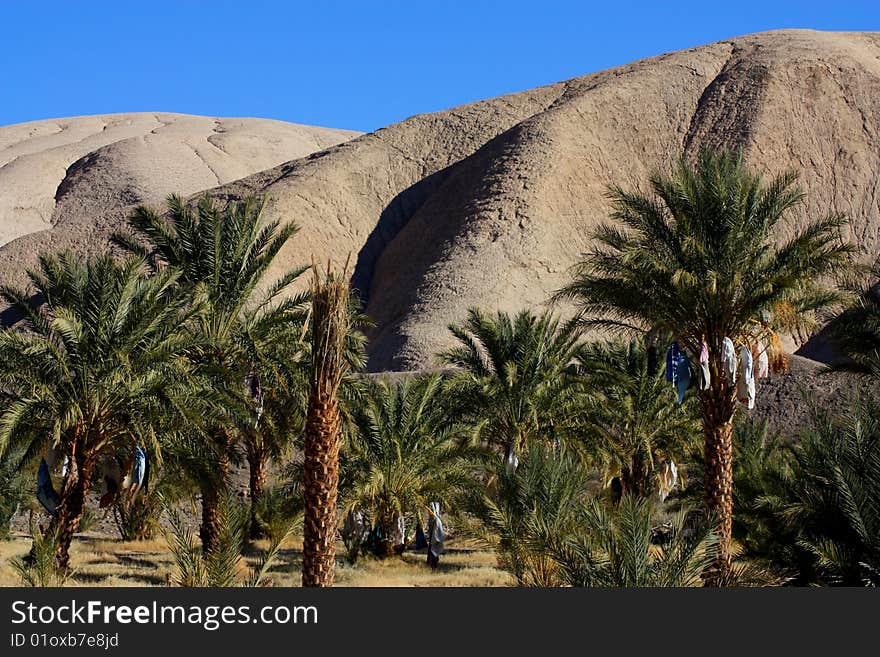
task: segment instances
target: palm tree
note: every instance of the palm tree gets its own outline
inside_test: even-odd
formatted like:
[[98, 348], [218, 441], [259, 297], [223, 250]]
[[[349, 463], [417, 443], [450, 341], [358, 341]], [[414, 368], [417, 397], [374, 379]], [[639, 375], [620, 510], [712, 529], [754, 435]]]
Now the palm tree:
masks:
[[[852, 372], [875, 379], [880, 378], [880, 290], [875, 283], [858, 295], [854, 304], [846, 310], [830, 324], [830, 337], [832, 342], [839, 347], [846, 359], [834, 363], [830, 366], [831, 370]], [[873, 275], [880, 278], [880, 259], [873, 266]]]
[[578, 535], [583, 531], [583, 510], [590, 500], [589, 487], [593, 474], [581, 460], [563, 448], [557, 451], [539, 440], [526, 445], [521, 465], [514, 471], [496, 462], [491, 483], [472, 503], [472, 510], [482, 523], [482, 539], [497, 551], [500, 567], [509, 572], [520, 586], [560, 586], [562, 582], [559, 564], [553, 555], [554, 548], [562, 542]]
[[393, 550], [392, 538], [398, 519], [411, 514], [420, 518], [433, 500], [448, 509], [458, 507], [467, 491], [476, 483], [475, 465], [478, 452], [468, 445], [468, 429], [448, 420], [444, 412], [442, 380], [438, 374], [391, 383], [386, 380], [373, 380], [366, 383], [359, 407], [354, 413], [355, 432], [346, 444], [343, 465], [346, 488], [343, 498], [345, 512], [364, 512], [378, 523], [381, 530], [381, 543], [377, 551], [380, 556], [389, 556]]
[[0, 420], [0, 450], [16, 444], [33, 455], [46, 448], [47, 441], [68, 460], [58, 504], [46, 534], [56, 536], [58, 566], [65, 571], [69, 565], [69, 547], [83, 514], [86, 497], [98, 461], [119, 452], [129, 456], [139, 444], [158, 456], [160, 444], [157, 428], [161, 418], [173, 414], [177, 419], [205, 408], [189, 375], [183, 353], [189, 342], [178, 328], [190, 319], [185, 301], [171, 293], [178, 274], [169, 271], [146, 278], [144, 262], [135, 258], [118, 265], [108, 256], [84, 262], [69, 252], [54, 256], [41, 256], [39, 270], [28, 272], [33, 291], [2, 288], [2, 297], [22, 314], [21, 330], [10, 329], [0, 332], [0, 383], [7, 399]]
[[668, 529], [668, 539], [655, 541], [653, 505], [651, 500], [626, 494], [615, 509], [610, 510], [598, 500], [591, 500], [584, 511], [583, 532], [560, 541], [551, 552], [559, 566], [561, 582], [573, 586], [622, 587], [684, 587], [701, 585], [703, 571], [715, 560], [718, 540], [712, 524], [703, 518], [688, 526], [688, 514], [685, 510], [677, 514]]
[[302, 579], [303, 586], [333, 586], [335, 572], [335, 550], [339, 469], [339, 447], [342, 423], [339, 398], [339, 391], [349, 367], [346, 352], [352, 329], [351, 303], [349, 286], [345, 275], [337, 276], [330, 273], [328, 264], [328, 272], [322, 277], [315, 266], [311, 289], [312, 300], [311, 321], [311, 364], [305, 434], [303, 471], [304, 525]]
[[467, 418], [480, 427], [479, 437], [487, 444], [502, 450], [506, 462], [524, 450], [532, 440], [559, 442], [564, 436], [562, 429], [570, 419], [578, 398], [579, 379], [575, 374], [573, 364], [578, 351], [578, 333], [570, 327], [562, 327], [554, 317], [547, 313], [537, 316], [524, 310], [512, 318], [504, 312], [488, 315], [477, 309], [470, 309], [463, 325], [451, 325], [449, 329], [460, 344], [440, 354], [441, 361], [464, 370], [451, 381], [452, 397], [462, 402], [456, 412], [460, 417]]
[[254, 422], [242, 428], [242, 440], [249, 469], [249, 492], [251, 515], [249, 534], [251, 539], [262, 538], [267, 532], [259, 512], [267, 482], [267, 465], [271, 459], [279, 459], [292, 448], [296, 440], [304, 432], [307, 382], [298, 374], [304, 374], [301, 364], [294, 362], [287, 373], [275, 372], [284, 375], [272, 377], [265, 369], [261, 377], [256, 370], [252, 376], [259, 376], [261, 388], [260, 412], [255, 413]]
[[496, 482], [473, 508], [484, 524], [484, 537], [498, 550], [500, 565], [514, 576], [519, 586], [603, 586], [608, 587], [691, 586], [699, 583], [702, 571], [714, 558], [718, 543], [711, 523], [705, 519], [685, 522], [689, 515], [685, 510], [677, 514], [668, 528], [666, 540], [658, 540], [652, 500], [625, 494], [618, 505], [611, 509], [590, 493], [592, 474], [580, 459], [564, 450], [554, 450], [541, 443], [534, 443], [528, 448], [520, 468], [513, 473], [499, 464]]
[[[272, 585], [269, 574], [280, 553], [281, 544], [292, 533], [293, 523], [289, 523], [284, 529], [271, 539], [268, 546], [252, 569], [246, 569], [242, 555], [247, 547], [248, 537], [249, 514], [245, 506], [238, 503], [230, 493], [222, 499], [219, 509], [222, 520], [222, 532], [214, 549], [207, 554], [200, 550], [185, 520], [177, 510], [171, 507], [166, 508], [170, 529], [164, 532], [176, 565], [174, 583], [182, 587], [263, 587]], [[242, 577], [243, 572], [247, 573], [246, 577]]]
[[681, 463], [699, 434], [699, 426], [690, 408], [677, 405], [673, 391], [661, 373], [649, 375], [647, 349], [637, 342], [585, 344], [578, 356], [582, 374], [594, 393], [585, 399], [578, 434], [582, 437], [584, 449], [598, 457], [609, 470], [619, 472], [623, 492], [637, 496], [647, 496], [652, 487], [655, 472], [662, 460], [675, 460]]
[[694, 166], [682, 159], [672, 177], [657, 174], [651, 178], [652, 196], [615, 187], [609, 191], [616, 223], [602, 225], [595, 233], [596, 245], [578, 266], [573, 281], [556, 295], [578, 303], [580, 325], [642, 330], [653, 329], [676, 338], [691, 354], [699, 354], [703, 340], [708, 345], [711, 386], [697, 393], [705, 440], [706, 481], [706, 511], [719, 517], [721, 538], [718, 562], [706, 579], [709, 583], [726, 584], [731, 573], [733, 419], [737, 406], [735, 382], [727, 379], [722, 366], [722, 343], [726, 337], [739, 344], [753, 343], [760, 337], [767, 339], [772, 328], [787, 329], [809, 325], [816, 311], [842, 301], [841, 293], [822, 284], [822, 280], [846, 265], [853, 249], [840, 238], [846, 219], [837, 214], [792, 225], [788, 221], [805, 196], [795, 185], [795, 173], [781, 174], [768, 184], [745, 168], [739, 155], [702, 150]]
[[200, 533], [204, 550], [209, 552], [221, 530], [217, 507], [227, 487], [230, 455], [240, 435], [240, 428], [253, 422], [253, 402], [245, 388], [246, 377], [262, 362], [269, 351], [277, 353], [283, 344], [290, 359], [295, 359], [301, 340], [305, 294], [282, 295], [306, 268], [291, 269], [271, 283], [266, 278], [279, 252], [298, 229], [292, 222], [281, 227], [280, 221], [264, 222], [261, 217], [264, 202], [254, 198], [228, 204], [223, 211], [208, 197], [201, 199], [194, 210], [178, 196], [170, 196], [164, 217], [141, 205], [128, 221], [133, 233], [116, 233], [113, 241], [123, 249], [149, 260], [157, 272], [169, 267], [178, 272], [180, 284], [194, 300], [198, 300], [200, 309], [190, 327], [195, 345], [189, 353], [198, 374], [211, 379], [213, 388], [227, 397], [225, 416], [209, 422], [203, 432], [208, 442], [197, 446], [192, 458], [193, 472], [202, 491], [202, 515]]
[[880, 407], [874, 399], [864, 396], [855, 399], [850, 412], [840, 418], [816, 409], [813, 414], [812, 426], [793, 447], [791, 474], [778, 492], [778, 513], [788, 528], [797, 532], [797, 548], [807, 551], [812, 563], [811, 571], [800, 582], [852, 586], [880, 586]]

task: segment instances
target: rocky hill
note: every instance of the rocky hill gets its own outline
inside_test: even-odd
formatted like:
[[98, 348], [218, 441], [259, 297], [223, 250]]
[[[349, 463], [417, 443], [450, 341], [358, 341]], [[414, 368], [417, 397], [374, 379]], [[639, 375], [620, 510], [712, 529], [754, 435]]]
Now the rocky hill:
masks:
[[46, 120], [0, 127], [0, 241], [3, 279], [19, 278], [24, 264], [32, 263], [35, 252], [49, 248], [103, 248], [106, 228], [118, 225], [130, 207], [139, 203], [159, 203], [171, 192], [190, 195], [338, 144], [361, 134], [356, 132], [298, 125], [273, 120], [217, 118], [166, 113], [128, 113]]
[[[297, 222], [303, 228], [280, 258], [279, 268], [311, 260], [357, 261], [352, 278], [376, 324], [370, 342], [370, 368], [375, 371], [431, 368], [433, 354], [448, 342], [447, 324], [460, 319], [469, 306], [512, 310], [541, 304], [566, 281], [569, 267], [590, 244], [590, 230], [607, 217], [606, 185], [642, 186], [649, 175], [704, 145], [742, 149], [750, 165], [769, 174], [795, 168], [808, 195], [807, 214], [847, 211], [852, 217], [852, 237], [871, 254], [880, 246], [880, 33], [832, 33], [797, 30], [755, 34], [664, 55], [535, 89], [415, 117], [348, 141], [349, 133], [311, 132], [302, 137], [303, 152], [285, 157], [268, 136], [252, 137], [249, 124], [210, 119], [186, 129], [162, 115], [137, 115], [110, 125], [120, 136], [105, 148], [97, 128], [109, 117], [68, 121], [91, 121], [83, 152], [69, 162], [66, 176], [54, 174], [44, 193], [18, 196], [8, 166], [59, 171], [63, 166], [48, 158], [40, 164], [14, 161], [0, 169], [0, 219], [5, 239], [51, 226], [0, 248], [0, 273], [12, 278], [37, 250], [68, 243], [88, 250], [125, 219], [125, 206], [175, 190], [190, 194], [206, 187], [221, 200], [259, 193], [268, 196], [267, 215]], [[32, 143], [57, 137], [62, 121], [0, 128], [0, 158], [33, 129]], [[164, 132], [171, 157], [156, 161], [148, 144]], [[224, 168], [219, 161], [234, 150], [239, 155]], [[189, 129], [199, 136], [181, 137]]]
[[853, 239], [874, 254], [880, 246], [880, 34], [784, 31], [752, 35], [664, 55], [541, 88], [412, 118], [305, 159], [283, 165], [213, 191], [223, 198], [258, 192], [270, 197], [269, 213], [298, 221], [304, 227], [287, 254], [289, 260], [358, 257], [353, 281], [367, 303], [367, 312], [378, 322], [371, 341], [370, 367], [377, 370], [431, 367], [431, 355], [448, 340], [447, 324], [460, 318], [468, 306], [510, 309], [539, 305], [566, 280], [569, 267], [590, 244], [590, 229], [607, 217], [606, 188], [610, 182], [639, 186], [656, 169], [666, 167], [683, 151], [690, 153], [704, 144], [742, 149], [750, 165], [771, 174], [793, 167], [801, 172], [801, 183], [809, 195], [805, 212], [812, 214], [841, 210], [853, 216]]

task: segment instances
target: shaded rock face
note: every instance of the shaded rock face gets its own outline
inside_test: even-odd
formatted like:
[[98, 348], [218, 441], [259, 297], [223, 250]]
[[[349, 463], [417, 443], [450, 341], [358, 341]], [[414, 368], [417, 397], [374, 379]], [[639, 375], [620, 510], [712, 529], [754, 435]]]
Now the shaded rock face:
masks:
[[[221, 201], [258, 193], [268, 196], [267, 217], [297, 222], [302, 230], [279, 257], [275, 273], [308, 260], [354, 263], [352, 279], [376, 325], [370, 336], [369, 368], [373, 371], [435, 368], [434, 353], [449, 345], [448, 323], [460, 321], [469, 306], [512, 311], [544, 305], [551, 293], [567, 281], [569, 268], [591, 244], [590, 232], [608, 216], [607, 185], [643, 188], [652, 172], [669, 168], [681, 153], [694, 154], [702, 145], [742, 149], [749, 166], [771, 175], [794, 167], [808, 196], [804, 217], [841, 210], [852, 216], [851, 237], [871, 255], [880, 245], [880, 34], [785, 31], [751, 35], [664, 55], [555, 84], [410, 119], [336, 145], [313, 143], [312, 150], [248, 171], [219, 170], [211, 158], [214, 146], [180, 141], [180, 156], [163, 171], [151, 169], [151, 155], [138, 159], [139, 142], [162, 122], [143, 114], [141, 133], [128, 135], [129, 126], [114, 127], [126, 138], [111, 156], [95, 145], [69, 171], [69, 183], [51, 187], [52, 203], [1, 215], [9, 234], [52, 227], [20, 238], [0, 249], [0, 272], [13, 277], [37, 250], [63, 244], [86, 250], [101, 244], [107, 232], [123, 223], [129, 204], [150, 199], [146, 189], [192, 193], [206, 187]], [[253, 146], [244, 130], [218, 134], [208, 125], [206, 138], [224, 139], [222, 149]], [[188, 189], [172, 167], [202, 159]], [[57, 128], [47, 123], [31, 139], [52, 139]], [[25, 127], [0, 128], [0, 154], [8, 131]], [[139, 173], [120, 175], [136, 162]]]

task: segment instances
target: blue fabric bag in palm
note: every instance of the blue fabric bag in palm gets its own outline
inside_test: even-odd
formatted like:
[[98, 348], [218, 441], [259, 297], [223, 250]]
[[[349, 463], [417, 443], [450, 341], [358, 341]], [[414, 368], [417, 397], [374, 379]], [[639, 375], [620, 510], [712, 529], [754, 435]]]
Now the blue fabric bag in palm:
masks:
[[676, 371], [676, 386], [678, 393], [678, 402], [680, 405], [683, 401], [685, 393], [691, 385], [692, 379], [692, 372], [689, 360], [685, 353], [680, 353], [680, 357], [677, 364]]
[[37, 499], [51, 516], [55, 516], [57, 507], [60, 502], [59, 497], [53, 486], [48, 466], [44, 458], [42, 459], [38, 471], [38, 476]]

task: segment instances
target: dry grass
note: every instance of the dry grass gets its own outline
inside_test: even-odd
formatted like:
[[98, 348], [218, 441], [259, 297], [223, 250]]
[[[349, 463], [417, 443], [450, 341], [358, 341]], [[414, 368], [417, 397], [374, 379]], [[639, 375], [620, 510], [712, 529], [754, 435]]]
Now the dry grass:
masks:
[[[508, 574], [497, 569], [495, 554], [465, 541], [449, 543], [436, 571], [426, 566], [424, 553], [406, 553], [402, 556], [383, 560], [364, 558], [352, 566], [340, 558], [337, 562], [336, 585], [355, 587], [391, 587], [434, 586], [439, 587], [508, 586], [513, 583]], [[122, 542], [94, 532], [76, 536], [71, 551], [71, 562], [75, 570], [70, 586], [165, 586], [173, 575], [174, 567], [173, 559], [164, 539], [141, 542]], [[301, 538], [296, 537], [287, 542], [271, 572], [273, 586], [300, 586]], [[0, 586], [16, 586], [21, 583], [9, 563], [10, 559], [24, 556], [30, 550], [30, 539], [26, 534], [16, 533], [10, 541], [0, 543]], [[245, 556], [245, 560], [249, 565], [255, 562], [264, 543], [258, 542], [254, 551]], [[343, 553], [341, 544], [336, 554]]]

